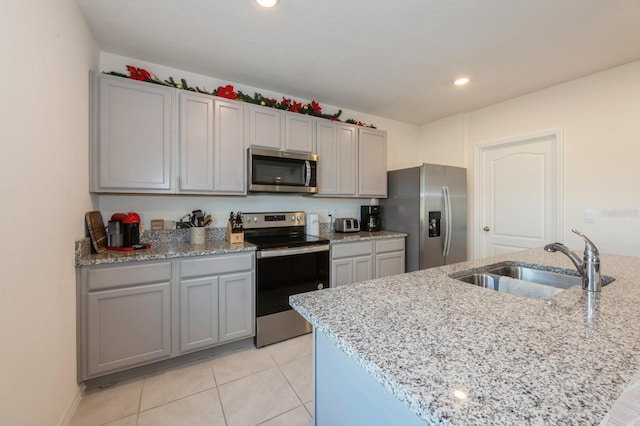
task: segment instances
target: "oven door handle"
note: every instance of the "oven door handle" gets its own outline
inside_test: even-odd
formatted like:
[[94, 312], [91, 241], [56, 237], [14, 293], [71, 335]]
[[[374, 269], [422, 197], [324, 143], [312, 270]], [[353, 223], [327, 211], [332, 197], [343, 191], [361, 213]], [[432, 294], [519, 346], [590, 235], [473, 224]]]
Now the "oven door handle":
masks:
[[256, 253], [256, 258], [259, 259], [277, 257], [312, 253], [324, 251], [329, 251], [329, 245], [318, 245], [316, 246], [301, 247], [278, 249], [274, 249], [258, 250]]

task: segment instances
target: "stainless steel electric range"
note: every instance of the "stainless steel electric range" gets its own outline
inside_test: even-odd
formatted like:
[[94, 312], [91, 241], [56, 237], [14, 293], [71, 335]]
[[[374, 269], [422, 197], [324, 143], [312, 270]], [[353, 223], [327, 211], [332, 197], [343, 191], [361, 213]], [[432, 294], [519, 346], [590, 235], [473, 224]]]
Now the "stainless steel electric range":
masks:
[[256, 330], [255, 345], [260, 347], [310, 332], [311, 328], [309, 323], [290, 307], [288, 300], [290, 295], [327, 288], [329, 287], [329, 240], [305, 234], [305, 212], [260, 212], [260, 213], [243, 213], [245, 241], [256, 245]]

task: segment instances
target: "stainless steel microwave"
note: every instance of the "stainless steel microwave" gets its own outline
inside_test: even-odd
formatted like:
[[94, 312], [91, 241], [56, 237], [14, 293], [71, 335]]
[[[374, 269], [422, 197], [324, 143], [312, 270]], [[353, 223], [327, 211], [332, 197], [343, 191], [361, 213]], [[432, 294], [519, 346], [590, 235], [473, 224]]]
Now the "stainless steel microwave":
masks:
[[255, 192], [305, 193], [312, 194], [317, 193], [317, 155], [313, 154], [295, 153], [264, 149], [248, 148], [248, 192]]

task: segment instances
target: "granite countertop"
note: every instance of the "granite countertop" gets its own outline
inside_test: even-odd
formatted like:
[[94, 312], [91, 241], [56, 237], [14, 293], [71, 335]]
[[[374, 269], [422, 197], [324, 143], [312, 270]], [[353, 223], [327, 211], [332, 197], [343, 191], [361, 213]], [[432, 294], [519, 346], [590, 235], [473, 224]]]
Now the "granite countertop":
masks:
[[195, 256], [209, 255], [240, 252], [255, 251], [257, 247], [248, 243], [238, 243], [232, 244], [224, 240], [207, 240], [205, 244], [197, 245], [193, 245], [187, 242], [168, 242], [152, 243], [150, 249], [144, 249], [131, 252], [108, 251], [102, 254], [94, 254], [88, 253], [88, 250], [76, 249], [75, 266], [85, 266], [128, 262], [153, 260]]
[[407, 237], [406, 233], [390, 231], [364, 232], [343, 233], [337, 232], [321, 232], [319, 237], [329, 239], [331, 243], [355, 242], [362, 241], [385, 239], [398, 238]]
[[[85, 266], [114, 263], [163, 259], [182, 257], [220, 254], [247, 251], [256, 251], [254, 244], [246, 243], [231, 244], [224, 240], [225, 229], [211, 228], [207, 230], [207, 239], [204, 245], [195, 245], [189, 244], [188, 230], [152, 231], [141, 236], [141, 243], [150, 243], [152, 248], [129, 252], [109, 251], [103, 254], [91, 253], [91, 243], [88, 237], [76, 242], [75, 257], [75, 266]], [[388, 231], [349, 233], [337, 233], [329, 231], [321, 232], [320, 237], [328, 239], [331, 243], [348, 242], [405, 237], [408, 234]]]
[[[579, 287], [569, 288], [548, 301], [524, 298], [489, 290], [448, 278], [449, 274], [505, 261], [519, 262], [573, 271], [574, 267], [565, 255], [549, 253], [540, 248], [511, 254], [424, 270], [290, 297], [291, 305], [337, 346], [428, 424], [468, 425], [473, 424], [511, 425], [516, 424], [600, 424], [640, 367], [640, 258], [601, 254], [602, 273], [616, 279], [588, 302], [587, 293]], [[461, 402], [452, 396], [455, 389], [464, 389], [470, 395]]]

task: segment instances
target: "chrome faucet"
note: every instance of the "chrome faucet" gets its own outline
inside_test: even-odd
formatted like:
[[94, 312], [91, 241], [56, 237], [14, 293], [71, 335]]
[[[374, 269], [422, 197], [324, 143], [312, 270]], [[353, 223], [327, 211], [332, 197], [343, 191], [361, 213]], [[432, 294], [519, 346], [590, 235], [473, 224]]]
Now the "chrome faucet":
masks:
[[576, 254], [563, 244], [557, 242], [545, 245], [544, 250], [548, 252], [554, 252], [558, 251], [566, 255], [570, 259], [577, 269], [582, 278], [582, 288], [591, 292], [597, 292], [601, 290], [601, 283], [600, 262], [598, 249], [592, 241], [585, 235], [576, 229], [571, 229], [572, 232], [582, 237], [585, 242], [584, 256], [582, 262]]

